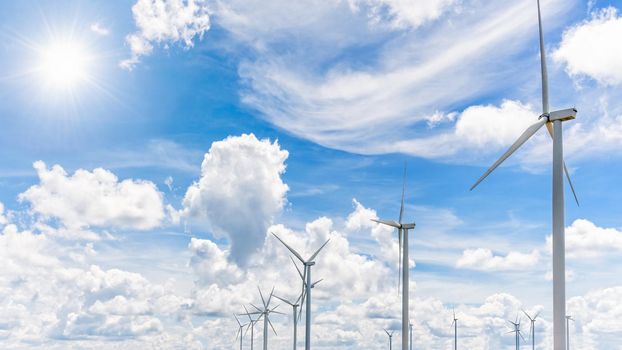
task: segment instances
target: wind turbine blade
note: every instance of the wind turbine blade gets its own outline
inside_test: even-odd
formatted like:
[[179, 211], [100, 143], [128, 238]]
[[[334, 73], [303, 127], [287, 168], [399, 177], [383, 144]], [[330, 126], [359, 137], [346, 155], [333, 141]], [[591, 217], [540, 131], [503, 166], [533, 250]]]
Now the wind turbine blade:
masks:
[[241, 328], [242, 326], [242, 325], [239, 320], [236, 314], [235, 313], [233, 314], [236, 320], [236, 321]]
[[275, 287], [273, 287], [269, 296], [268, 300], [266, 304], [266, 308], [268, 308], [270, 304], [272, 296], [273, 296], [274, 288]]
[[244, 304], [243, 306], [244, 310], [245, 308], [246, 314], [251, 322], [252, 323], [253, 321], [251, 317], [249, 312], [248, 311], [248, 310]]
[[311, 288], [314, 288], [315, 286], [316, 285], [323, 281], [323, 277], [322, 279], [318, 280], [311, 284]]
[[521, 332], [520, 333], [520, 329], [518, 332], [519, 336], [524, 340], [522, 341], [526, 341]]
[[266, 320], [267, 320], [275, 335], [277, 335], [277, 333], [269, 318], [266, 318]]
[[287, 300], [283, 298], [276, 295], [274, 295], [274, 297], [290, 305], [291, 306], [295, 305], [294, 304]]
[[[299, 275], [303, 282], [304, 284], [305, 279], [303, 275], [299, 269], [297, 265], [291, 256], [290, 257], [290, 258], [296, 269]], [[305, 272], [306, 274], [306, 269]]]
[[534, 322], [540, 314], [540, 311], [537, 313], [536, 314], [533, 319], [534, 319]]
[[[256, 309], [257, 309], [259, 313], [263, 313], [263, 310], [259, 309], [258, 307], [253, 304], [249, 304], [252, 306]], [[254, 314], [253, 312], [252, 314]]]
[[235, 339], [237, 342], [238, 337], [239, 337], [241, 332], [241, 328], [240, 327], [236, 333]]
[[401, 279], [402, 259], [402, 239], [403, 241], [402, 234], [402, 230], [403, 231], [400, 227], [398, 230], [398, 238], [399, 242], [398, 244], [399, 248], [398, 257], [398, 290], [397, 288], [398, 295], [400, 295]]
[[315, 258], [324, 247], [329, 243], [330, 239], [330, 238], [309, 258], [309, 261], [314, 261]]
[[266, 302], [264, 298], [260, 288], [258, 287], [257, 287], [259, 291], [262, 302], [265, 310], [265, 308], [267, 308]]
[[537, 1], [538, 9], [538, 14], [539, 36], [540, 55], [541, 63], [541, 70], [542, 92], [542, 106], [544, 114], [549, 112], [548, 87], [548, 76], [546, 62], [544, 43], [542, 24], [541, 15], [540, 4], [540, 0]]
[[400, 224], [395, 222], [396, 221], [390, 220], [372, 219], [370, 220], [372, 221], [389, 226], [394, 227], [399, 229], [401, 226]]
[[527, 128], [523, 133], [511, 146], [488, 170], [484, 173], [470, 189], [473, 190], [477, 186], [504, 161], [510, 156], [532, 136], [548, 121], [544, 118]]
[[406, 171], [406, 162], [404, 165], [403, 185], [401, 200], [401, 203], [399, 217], [399, 224], [403, 224], [402, 223], [404, 208], [404, 195], [405, 191]]
[[[577, 195], [574, 188], [571, 178], [566, 165], [565, 161], [563, 161], [563, 165], [564, 171], [565, 174], [571, 190], [573, 194], [577, 206], [580, 206]], [[553, 139], [553, 134], [554, 132], [553, 127], [551, 122], [547, 122], [546, 125], [548, 132], [552, 139]]]
[[384, 328], [385, 333], [390, 337], [391, 337], [391, 334], [385, 329]]
[[303, 263], [305, 263], [305, 261], [302, 257], [301, 255], [288, 245], [281, 239], [276, 235], [277, 234], [271, 233], [289, 250]]

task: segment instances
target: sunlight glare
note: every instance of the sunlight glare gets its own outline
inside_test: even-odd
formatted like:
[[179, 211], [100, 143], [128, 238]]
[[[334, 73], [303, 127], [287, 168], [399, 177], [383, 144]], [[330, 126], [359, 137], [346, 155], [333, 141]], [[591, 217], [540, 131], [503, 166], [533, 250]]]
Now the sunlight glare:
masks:
[[78, 43], [66, 42], [53, 44], [43, 50], [41, 60], [41, 70], [45, 78], [48, 83], [55, 86], [68, 88], [87, 78], [87, 68], [88, 58]]

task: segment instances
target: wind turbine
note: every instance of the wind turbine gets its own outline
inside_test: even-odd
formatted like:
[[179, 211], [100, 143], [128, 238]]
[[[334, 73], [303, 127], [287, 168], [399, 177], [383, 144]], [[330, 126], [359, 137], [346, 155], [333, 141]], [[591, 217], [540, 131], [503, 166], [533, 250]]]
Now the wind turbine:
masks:
[[392, 350], [392, 338], [394, 331], [388, 332], [385, 328], [384, 330], [387, 335], [388, 335], [389, 339], [389, 350]]
[[508, 320], [509, 324], [510, 323], [514, 326], [514, 330], [513, 330], [507, 333], [515, 333], [516, 346], [516, 350], [520, 350], [520, 339], [521, 337], [524, 341], [525, 340], [520, 329], [520, 320], [517, 315], [516, 323]]
[[303, 298], [306, 298], [305, 327], [305, 350], [310, 350], [311, 332], [311, 290], [319, 281], [312, 284], [311, 281], [311, 268], [315, 263], [314, 259], [327, 244], [330, 240], [330, 238], [318, 249], [312, 254], [310, 258], [306, 260], [296, 251], [288, 245], [274, 233], [272, 233], [293, 255], [303, 263], [305, 273], [303, 277], [304, 282], [303, 285], [305, 289]]
[[409, 346], [409, 350], [412, 350], [412, 339], [413, 325], [411, 322], [409, 325], [410, 335]]
[[540, 313], [541, 312], [535, 313], [537, 314], [533, 317], [530, 316], [526, 311], [522, 310], [523, 312], [527, 317], [530, 321], [530, 334], [532, 342], [532, 350], [535, 350], [535, 324], [536, 320]]
[[[408, 254], [409, 250], [408, 241], [408, 229], [415, 229], [415, 223], [402, 223], [404, 208], [404, 197], [406, 170], [405, 168], [400, 210], [398, 223], [392, 220], [380, 220], [372, 219], [372, 221], [382, 224], [397, 228], [398, 229], [399, 249], [401, 260], [398, 264], [398, 269], [402, 274], [401, 280], [402, 282], [402, 350], [407, 350], [408, 338], [409, 316], [409, 261]], [[399, 273], [398, 275], [398, 282], [399, 280]]]
[[548, 78], [547, 73], [540, 5], [540, 0], [537, 1], [538, 9], [539, 37], [542, 86], [542, 112], [538, 122], [528, 127], [509, 149], [483, 174], [471, 188], [471, 191], [514, 152], [519, 148], [545, 124], [553, 141], [552, 188], [552, 226], [553, 286], [553, 313], [554, 335], [554, 350], [565, 350], [565, 334], [564, 321], [566, 304], [565, 289], [565, 243], [564, 210], [564, 182], [563, 177], [565, 173], [578, 206], [578, 200], [563, 158], [563, 145], [562, 122], [575, 119], [577, 112], [576, 108], [571, 108], [549, 112]]
[[255, 314], [259, 315], [257, 321], [263, 317], [263, 350], [268, 350], [268, 324], [271, 327], [275, 335], [277, 334], [268, 316], [272, 313], [283, 314], [274, 310], [278, 307], [278, 305], [270, 310], [270, 305], [271, 299], [273, 295], [274, 287], [272, 290], [267, 300], [267, 302], [262, 293], [260, 288], [258, 287], [263, 306], [263, 308], [260, 308], [252, 304], [251, 305], [258, 311], [249, 313], [250, 314]]
[[567, 350], [570, 350], [569, 329], [569, 321], [573, 321], [574, 323], [574, 319], [570, 316], [568, 314], [566, 317], [566, 332], [567, 330], [566, 336], [567, 336], [566, 340], [567, 346]]
[[251, 350], [253, 350], [254, 336], [254, 326], [258, 320], [259, 319], [254, 320], [252, 319], [251, 314], [246, 307], [246, 306], [243, 305], [243, 306], [245, 310], [247, 312], [241, 315], [246, 315], [249, 319], [248, 327], [245, 333], [246, 334], [247, 333], [249, 328], [250, 328], [251, 332]]
[[243, 325], [235, 314], [234, 315], [234, 316], [239, 327], [237, 332], [236, 335], [236, 340], [237, 340], [239, 336], [240, 344], [240, 350], [242, 350], [243, 335], [242, 332], [243, 328], [247, 325], [245, 324]]
[[452, 325], [454, 328], [454, 350], [457, 350], [457, 323], [458, 319], [456, 318], [455, 309], [452, 308], [453, 314], [453, 318]]
[[297, 340], [297, 328], [298, 314], [297, 310], [300, 305], [299, 303], [303, 295], [302, 291], [298, 298], [294, 301], [290, 301], [281, 297], [274, 295], [274, 297], [275, 297], [289, 305], [292, 306], [293, 312], [293, 350], [296, 350]]

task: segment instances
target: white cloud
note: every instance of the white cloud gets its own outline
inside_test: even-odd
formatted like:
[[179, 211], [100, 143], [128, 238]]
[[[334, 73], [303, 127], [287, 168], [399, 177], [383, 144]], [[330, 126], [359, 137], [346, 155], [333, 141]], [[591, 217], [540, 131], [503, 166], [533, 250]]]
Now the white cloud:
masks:
[[618, 10], [612, 6], [593, 13], [591, 19], [580, 23], [565, 31], [560, 46], [553, 52], [553, 58], [558, 62], [564, 64], [569, 75], [574, 76], [589, 76], [602, 84], [615, 85], [622, 83], [622, 40], [622, 18], [618, 14]]
[[285, 171], [285, 162], [289, 153], [279, 147], [278, 141], [273, 143], [268, 140], [259, 140], [252, 134], [245, 134], [238, 137], [229, 137], [223, 141], [213, 142], [202, 163], [201, 178], [187, 189], [183, 202], [185, 215], [195, 222], [206, 221], [214, 232], [221, 235], [226, 234], [230, 239], [232, 257], [240, 263], [248, 259], [248, 255], [260, 247], [266, 230], [275, 216], [279, 214], [285, 205], [288, 186], [282, 182], [281, 176]]
[[38, 161], [33, 164], [39, 178], [39, 184], [32, 186], [18, 196], [20, 201], [29, 203], [31, 211], [46, 218], [54, 218], [59, 220], [67, 227], [73, 229], [95, 226], [100, 227], [104, 226], [145, 230], [160, 226], [166, 218], [162, 195], [153, 183], [149, 181], [128, 179], [120, 181], [114, 174], [107, 170], [100, 168], [90, 171], [79, 169], [72, 175], [68, 175], [60, 165], [55, 165], [49, 170], [43, 161]]
[[378, 23], [383, 23], [388, 22], [389, 24], [398, 28], [415, 28], [429, 21], [436, 20], [456, 2], [456, 0], [434, 0], [422, 2], [418, 2], [399, 0], [348, 0], [354, 10], [361, 10], [361, 7], [367, 10], [368, 15], [373, 22]]
[[96, 23], [92, 23], [90, 27], [90, 30], [95, 33], [102, 36], [106, 36], [110, 34], [110, 30], [100, 23], [98, 22], [94, 22]]
[[131, 50], [131, 57], [119, 63], [123, 68], [130, 69], [139, 62], [140, 57], [151, 54], [154, 44], [164, 44], [166, 48], [170, 44], [181, 42], [188, 48], [193, 46], [194, 37], [202, 38], [203, 34], [210, 29], [210, 18], [206, 2], [202, 0], [138, 0], [136, 4], [131, 8], [138, 31], [127, 36], [126, 40]]
[[[614, 228], [604, 228], [597, 226], [589, 220], [583, 219], [578, 219], [565, 229], [566, 257], [575, 259], [588, 258], [598, 258], [605, 257], [609, 254], [618, 254], [622, 253], [622, 231]], [[551, 250], [552, 238], [549, 234], [547, 237], [547, 245]]]
[[462, 255], [456, 263], [456, 267], [461, 268], [465, 268], [484, 271], [497, 271], [520, 270], [532, 268], [538, 263], [540, 256], [539, 250], [534, 250], [528, 254], [517, 252], [509, 252], [506, 256], [494, 255], [490, 249], [482, 248], [464, 250]]

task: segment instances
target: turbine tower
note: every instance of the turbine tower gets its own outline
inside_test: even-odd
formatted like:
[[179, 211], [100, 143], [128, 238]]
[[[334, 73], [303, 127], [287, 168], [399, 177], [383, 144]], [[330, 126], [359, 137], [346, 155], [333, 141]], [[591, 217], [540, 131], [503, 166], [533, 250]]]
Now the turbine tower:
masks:
[[413, 325], [411, 322], [409, 325], [410, 334], [409, 345], [409, 350], [412, 350], [412, 339]]
[[566, 318], [566, 342], [567, 350], [570, 350], [570, 343], [569, 330], [570, 332], [569, 325], [569, 321], [573, 321], [574, 323], [574, 319], [571, 316], [567, 315]]
[[394, 331], [388, 332], [385, 328], [384, 330], [387, 335], [388, 335], [389, 339], [389, 350], [392, 350], [392, 338]]
[[243, 338], [243, 337], [242, 331], [246, 324], [243, 325], [235, 314], [234, 315], [234, 316], [239, 327], [237, 332], [236, 333], [236, 340], [237, 340], [239, 336], [240, 344], [240, 350], [242, 350]]
[[399, 253], [401, 258], [398, 264], [398, 281], [400, 281], [399, 276], [400, 271], [402, 274], [401, 278], [402, 286], [402, 350], [408, 350], [408, 344], [409, 310], [409, 259], [408, 254], [409, 250], [408, 241], [408, 230], [415, 228], [415, 223], [402, 223], [404, 207], [404, 194], [405, 186], [406, 168], [404, 168], [404, 177], [402, 193], [400, 210], [398, 223], [392, 220], [380, 220], [372, 219], [372, 221], [382, 224], [397, 228], [398, 229]]
[[452, 308], [453, 314], [453, 320], [452, 325], [454, 328], [454, 350], [457, 350], [457, 323], [458, 319], [456, 318], [455, 309]]
[[303, 298], [306, 298], [305, 327], [305, 350], [310, 350], [311, 334], [311, 288], [320, 281], [311, 284], [311, 268], [315, 263], [314, 259], [327, 244], [331, 240], [329, 239], [318, 249], [312, 254], [310, 258], [306, 260], [296, 251], [279, 238], [276, 234], [272, 233], [293, 255], [303, 263], [304, 267], [303, 285], [305, 290]]
[[535, 324], [536, 320], [540, 313], [541, 312], [536, 313], [536, 315], [532, 317], [526, 312], [523, 309], [523, 312], [527, 317], [530, 321], [530, 335], [532, 342], [532, 350], [535, 350]]
[[272, 290], [267, 300], [267, 302], [262, 293], [259, 287], [258, 288], [262, 302], [263, 308], [260, 308], [252, 304], [251, 305], [258, 311], [254, 312], [248, 313], [250, 315], [254, 314], [259, 315], [258, 319], [255, 321], [259, 321], [263, 316], [263, 350], [268, 350], [268, 325], [270, 326], [275, 335], [277, 334], [268, 316], [272, 313], [283, 314], [274, 310], [278, 307], [278, 305], [271, 309], [270, 306], [271, 299], [273, 295], [274, 287]]
[[293, 314], [293, 350], [296, 350], [297, 342], [297, 332], [298, 312], [298, 308], [300, 305], [299, 303], [303, 295], [302, 292], [295, 301], [290, 301], [284, 298], [274, 295], [274, 297], [275, 297], [289, 305], [292, 306]]
[[251, 314], [246, 307], [246, 306], [243, 305], [244, 309], [245, 309], [245, 313], [240, 315], [246, 315], [249, 319], [249, 321], [247, 329], [245, 333], [246, 334], [250, 328], [251, 331], [251, 345], [250, 349], [253, 350], [254, 342], [254, 327], [258, 319], [254, 320], [252, 319]]
[[524, 341], [525, 340], [520, 329], [520, 320], [517, 315], [516, 321], [515, 322], [509, 321], [508, 322], [512, 324], [514, 326], [514, 330], [513, 330], [507, 333], [515, 333], [516, 349], [517, 350], [521, 349], [520, 348], [520, 339], [521, 337]]
[[511, 146], [478, 180], [471, 188], [471, 191], [514, 152], [519, 148], [545, 124], [553, 140], [552, 203], [552, 217], [553, 303], [554, 346], [554, 350], [566, 350], [565, 342], [566, 340], [564, 323], [566, 303], [565, 290], [565, 243], [564, 210], [564, 184], [563, 177], [565, 173], [577, 204], [578, 200], [563, 159], [563, 145], [562, 122], [575, 119], [577, 112], [576, 108], [571, 108], [549, 112], [548, 78], [547, 73], [540, 5], [540, 0], [537, 1], [538, 11], [539, 38], [542, 86], [542, 112], [538, 122], [527, 128], [521, 136]]

